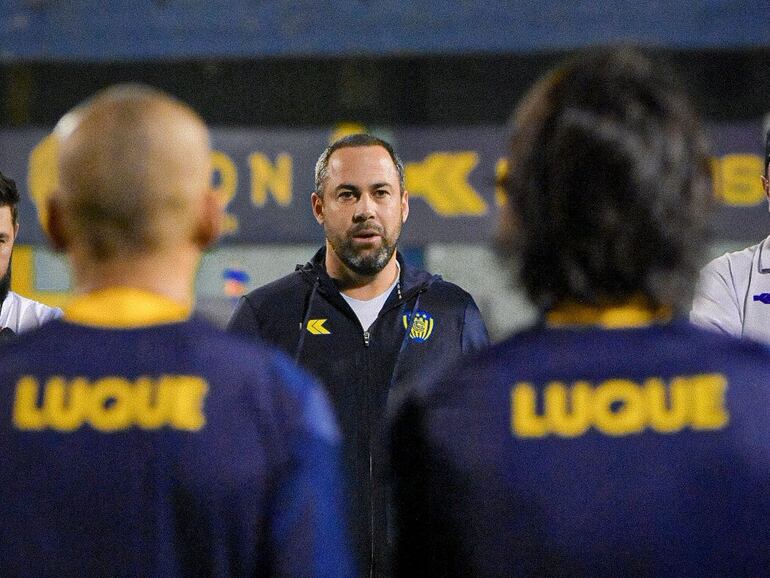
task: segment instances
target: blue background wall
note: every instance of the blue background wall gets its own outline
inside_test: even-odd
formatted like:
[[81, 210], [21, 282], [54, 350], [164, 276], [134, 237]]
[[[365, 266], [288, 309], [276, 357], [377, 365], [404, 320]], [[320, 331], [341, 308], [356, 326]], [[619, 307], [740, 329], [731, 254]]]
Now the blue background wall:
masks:
[[636, 0], [562, 0], [506, 2], [498, 0], [479, 1], [421, 0], [381, 2], [374, 0], [329, 1], [325, 0], [128, 0], [105, 2], [78, 0], [5, 0], [0, 8], [0, 56], [5, 59], [47, 59], [80, 60], [228, 57], [378, 55], [566, 50], [589, 44], [627, 41], [672, 48], [741, 47], [766, 45], [770, 37], [770, 4], [765, 0], [676, 0], [640, 2]]

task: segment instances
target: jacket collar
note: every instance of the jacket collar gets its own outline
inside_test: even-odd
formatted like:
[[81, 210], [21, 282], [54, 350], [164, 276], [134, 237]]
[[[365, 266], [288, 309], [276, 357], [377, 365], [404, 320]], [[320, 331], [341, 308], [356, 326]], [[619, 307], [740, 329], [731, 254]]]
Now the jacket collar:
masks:
[[545, 313], [545, 324], [550, 327], [562, 327], [597, 326], [607, 329], [622, 329], [642, 327], [671, 320], [672, 314], [669, 308], [652, 309], [642, 298], [635, 298], [623, 303], [605, 307], [584, 305], [572, 302], [566, 303]]
[[189, 318], [192, 309], [166, 297], [140, 289], [125, 287], [111, 287], [76, 297], [65, 309], [64, 316], [65, 320], [77, 324], [104, 328], [125, 329], [181, 322]]

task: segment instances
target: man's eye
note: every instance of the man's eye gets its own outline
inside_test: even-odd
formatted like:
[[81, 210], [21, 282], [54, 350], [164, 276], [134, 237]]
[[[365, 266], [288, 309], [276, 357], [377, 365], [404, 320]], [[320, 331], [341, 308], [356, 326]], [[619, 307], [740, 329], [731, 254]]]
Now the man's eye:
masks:
[[354, 197], [354, 194], [350, 191], [342, 191], [338, 194], [338, 198], [344, 200], [350, 199]]
[[374, 194], [376, 197], [380, 197], [380, 198], [388, 196], [390, 194], [388, 190], [382, 189], [378, 189], [380, 190], [376, 190]]

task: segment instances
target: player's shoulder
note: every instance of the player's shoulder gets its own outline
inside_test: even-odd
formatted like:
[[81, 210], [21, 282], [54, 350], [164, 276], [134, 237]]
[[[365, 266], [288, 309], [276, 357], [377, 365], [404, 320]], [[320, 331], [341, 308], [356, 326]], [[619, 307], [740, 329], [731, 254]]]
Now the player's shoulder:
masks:
[[300, 421], [301, 427], [330, 442], [335, 443], [339, 440], [339, 433], [330, 403], [320, 384], [307, 372], [291, 360], [287, 354], [258, 338], [246, 339], [211, 326], [206, 326], [205, 331], [211, 341], [206, 347], [208, 356], [224, 365], [235, 382], [240, 382], [252, 391], [261, 391], [269, 396], [280, 411], [285, 413], [285, 421]]
[[734, 274], [738, 272], [750, 270], [753, 261], [758, 253], [770, 247], [770, 237], [756, 244], [739, 250], [727, 252], [713, 259], [705, 265], [702, 271], [703, 274]]
[[17, 334], [0, 345], [0, 384], [5, 384], [20, 375], [34, 375], [43, 372], [61, 373], [66, 371], [79, 359], [99, 351], [100, 341], [95, 343], [87, 328], [67, 323], [60, 319], [55, 319], [38, 327], [27, 330]]
[[[469, 389], [509, 385], [511, 375], [525, 379], [547, 373], [550, 365], [563, 367], [573, 362], [561, 358], [566, 350], [573, 359], [575, 365], [582, 367], [585, 359], [590, 359], [593, 351], [613, 349], [612, 357], [628, 358], [630, 364], [634, 356], [664, 357], [674, 365], [689, 366], [731, 371], [748, 371], [770, 375], [770, 347], [755, 341], [728, 336], [697, 327], [686, 320], [678, 318], [670, 323], [652, 326], [645, 330], [616, 336], [611, 330], [579, 331], [564, 331], [549, 329], [539, 325], [522, 330], [487, 348], [464, 357], [445, 369], [437, 379], [421, 384], [420, 395], [424, 397], [445, 397], [455, 390], [460, 395], [475, 395]], [[666, 355], [655, 355], [665, 349]]]
[[284, 354], [258, 337], [246, 339], [239, 335], [228, 332], [212, 324], [208, 320], [195, 316], [186, 322], [187, 327], [184, 331], [195, 334], [194, 342], [198, 344], [199, 349], [209, 356], [224, 360], [234, 368], [250, 368], [263, 371], [267, 366], [277, 365], [283, 367], [286, 361]]
[[722, 359], [752, 365], [767, 371], [770, 375], [770, 346], [755, 340], [733, 336], [701, 327], [687, 322], [678, 328], [682, 335], [681, 339], [687, 339], [691, 345], [691, 349], [701, 356], [706, 355], [713, 360]]
[[460, 303], [466, 303], [473, 300], [472, 295], [455, 283], [447, 281], [440, 277], [437, 278], [430, 286], [428, 290], [431, 291], [439, 292], [447, 298]]
[[474, 300], [470, 294], [455, 283], [444, 280], [441, 275], [432, 274], [422, 269], [406, 265], [403, 276], [406, 291], [413, 287], [421, 287], [426, 295], [432, 298], [438, 298], [444, 303], [451, 306], [460, 305], [465, 305]]
[[543, 359], [541, 355], [527, 355], [527, 332], [522, 332], [502, 341], [476, 351], [465, 354], [437, 370], [429, 373], [425, 376], [410, 383], [400, 395], [426, 405], [452, 405], [456, 399], [477, 399], [479, 394], [491, 391], [495, 381], [501, 374], [499, 367], [510, 369], [511, 360]]
[[295, 271], [278, 279], [257, 288], [244, 295], [244, 300], [248, 302], [253, 308], [258, 308], [266, 304], [273, 305], [277, 303], [289, 301], [296, 299], [301, 298], [308, 289], [308, 285], [301, 271]]

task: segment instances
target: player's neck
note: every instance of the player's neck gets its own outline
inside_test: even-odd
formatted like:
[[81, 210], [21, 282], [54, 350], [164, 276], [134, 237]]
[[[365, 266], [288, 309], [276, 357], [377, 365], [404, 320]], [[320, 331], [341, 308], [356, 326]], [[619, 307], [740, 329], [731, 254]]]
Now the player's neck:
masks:
[[327, 246], [325, 263], [327, 272], [331, 278], [335, 280], [341, 293], [353, 298], [364, 301], [377, 297], [389, 288], [397, 279], [399, 271], [395, 252], [382, 270], [372, 276], [361, 275], [348, 268], [337, 256], [331, 248]]
[[133, 256], [96, 263], [92, 260], [75, 254], [70, 255], [76, 292], [82, 294], [114, 287], [128, 287], [140, 289], [166, 297], [180, 304], [191, 308], [194, 303], [193, 281], [199, 260], [199, 255], [196, 251], [188, 249]]

